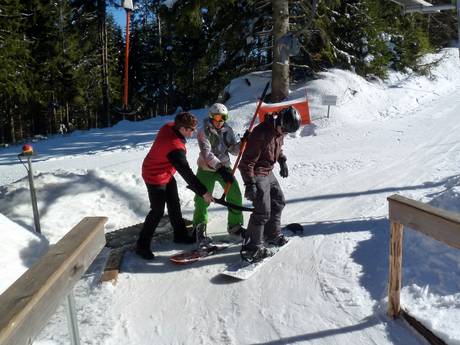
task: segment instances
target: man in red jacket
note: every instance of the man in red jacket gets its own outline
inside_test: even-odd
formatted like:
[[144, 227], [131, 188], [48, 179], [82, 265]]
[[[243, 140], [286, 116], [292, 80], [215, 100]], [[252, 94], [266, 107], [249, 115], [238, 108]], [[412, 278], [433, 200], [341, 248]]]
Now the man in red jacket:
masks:
[[151, 209], [146, 218], [136, 245], [136, 253], [141, 257], [149, 261], [155, 257], [150, 247], [153, 234], [164, 213], [165, 204], [167, 205], [169, 218], [173, 228], [174, 242], [179, 243], [193, 243], [196, 239], [187, 233], [186, 227], [182, 215], [176, 181], [174, 175], [177, 170], [195, 193], [203, 197], [206, 202], [210, 203], [214, 201], [212, 196], [193, 173], [186, 159], [186, 138], [191, 137], [196, 128], [197, 120], [191, 113], [183, 112], [176, 116], [174, 122], [169, 122], [160, 129], [154, 142], [142, 165], [142, 175], [147, 187]]

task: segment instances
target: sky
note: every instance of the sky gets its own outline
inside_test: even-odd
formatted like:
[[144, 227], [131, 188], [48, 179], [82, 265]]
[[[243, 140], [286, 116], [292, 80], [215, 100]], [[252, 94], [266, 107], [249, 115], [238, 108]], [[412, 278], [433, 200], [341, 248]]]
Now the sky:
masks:
[[[108, 13], [113, 16], [114, 19], [116, 24], [123, 28], [123, 33], [125, 33], [126, 21], [126, 13], [123, 7], [116, 7], [110, 4], [107, 7], [107, 9]], [[163, 4], [167, 6], [168, 7], [172, 7], [176, 0], [163, 0]], [[134, 0], [134, 6], [137, 2]], [[116, 2], [119, 4], [122, 2], [118, 1]]]
[[[286, 204], [282, 217], [282, 224], [297, 222], [303, 226], [304, 234], [292, 239], [292, 243], [247, 281], [237, 282], [223, 278], [219, 273], [239, 258], [239, 244], [190, 266], [175, 266], [167, 258], [191, 246], [173, 244], [170, 239], [154, 240], [152, 244], [156, 259], [149, 263], [128, 251], [116, 284], [98, 282], [102, 265], [93, 266], [75, 286], [77, 314], [82, 344], [302, 344], [413, 345], [426, 344], [403, 322], [386, 318], [387, 298], [389, 231], [387, 196], [397, 194], [454, 212], [460, 212], [460, 175], [458, 169], [460, 158], [460, 63], [457, 49], [448, 49], [424, 57], [424, 63], [439, 60], [427, 76], [418, 76], [410, 71], [390, 74], [387, 80], [368, 81], [348, 71], [333, 69], [320, 73], [318, 79], [291, 86], [290, 100], [308, 97], [312, 123], [285, 138], [284, 150], [289, 168], [289, 178], [280, 178], [278, 166], [273, 170], [285, 194]], [[26, 169], [17, 159], [21, 146], [0, 148], [0, 292], [4, 290], [68, 231], [85, 216], [108, 216], [107, 232], [143, 222], [149, 206], [146, 190], [140, 174], [141, 165], [159, 128], [173, 117], [165, 116], [138, 122], [123, 121], [110, 128], [76, 132], [66, 136], [59, 135], [32, 142], [36, 155], [33, 160], [34, 178], [41, 220], [42, 235], [35, 234]], [[460, 344], [460, 252], [405, 228], [401, 304], [448, 344]], [[238, 134], [243, 134], [255, 110], [257, 98], [270, 77], [270, 72], [256, 72], [233, 80], [227, 87], [229, 94], [230, 124]], [[60, 307], [33, 344], [56, 345], [69, 343], [64, 309]], [[226, 233], [226, 210], [220, 206], [210, 205], [209, 235], [217, 239]], [[193, 195], [181, 177], [176, 176], [184, 217], [191, 219], [194, 207]], [[187, 157], [194, 171], [199, 150], [195, 137], [187, 141]], [[337, 106], [331, 107], [329, 119], [320, 99], [327, 94], [337, 95]], [[192, 111], [202, 120], [208, 115], [206, 109], [196, 109]], [[102, 263], [108, 254], [104, 249], [97, 260]], [[250, 216], [245, 212], [245, 225]], [[241, 176], [236, 177], [242, 187]]]
[[108, 9], [108, 13], [113, 16], [114, 19], [116, 24], [123, 28], [126, 26], [126, 11], [122, 8], [116, 8], [112, 6], [108, 6], [107, 9]]

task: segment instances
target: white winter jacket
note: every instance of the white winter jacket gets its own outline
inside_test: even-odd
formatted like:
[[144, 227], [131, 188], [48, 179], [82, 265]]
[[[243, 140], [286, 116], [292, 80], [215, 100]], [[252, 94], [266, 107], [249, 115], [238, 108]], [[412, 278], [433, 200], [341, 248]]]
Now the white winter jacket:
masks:
[[200, 151], [198, 159], [198, 166], [204, 170], [211, 171], [215, 171], [222, 166], [231, 167], [231, 163], [229, 153], [237, 156], [239, 152], [240, 142], [236, 137], [231, 127], [227, 123], [219, 130], [214, 127], [209, 118], [203, 120], [203, 128], [199, 129], [197, 136]]

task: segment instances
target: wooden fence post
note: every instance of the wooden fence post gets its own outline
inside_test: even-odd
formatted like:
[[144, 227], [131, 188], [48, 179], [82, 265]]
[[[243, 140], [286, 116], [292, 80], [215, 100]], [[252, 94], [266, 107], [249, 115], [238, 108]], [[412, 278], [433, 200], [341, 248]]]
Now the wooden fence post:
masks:
[[403, 225], [393, 221], [391, 222], [390, 253], [389, 276], [388, 299], [388, 309], [387, 313], [389, 317], [394, 318], [398, 317], [400, 310], [400, 297], [402, 273], [402, 263], [403, 229]]

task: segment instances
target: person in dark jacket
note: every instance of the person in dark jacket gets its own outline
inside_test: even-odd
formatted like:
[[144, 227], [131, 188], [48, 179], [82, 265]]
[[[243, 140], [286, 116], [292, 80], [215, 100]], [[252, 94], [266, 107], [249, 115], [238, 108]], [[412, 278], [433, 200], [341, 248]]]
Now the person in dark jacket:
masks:
[[264, 246], [264, 242], [277, 246], [282, 246], [288, 242], [281, 232], [281, 214], [285, 204], [284, 195], [277, 180], [272, 171], [276, 162], [280, 163], [280, 174], [283, 178], [288, 177], [287, 159], [282, 150], [284, 134], [296, 132], [300, 128], [301, 118], [294, 106], [280, 110], [276, 117], [272, 114], [268, 116], [265, 121], [256, 126], [248, 138], [247, 147], [238, 166], [245, 185], [245, 197], [253, 202], [254, 210], [250, 217], [241, 252], [243, 259], [252, 262], [259, 261], [270, 255], [270, 251]]
[[141, 257], [147, 260], [153, 259], [154, 255], [151, 250], [151, 239], [164, 213], [164, 208], [166, 204], [170, 221], [173, 228], [174, 243], [193, 243], [196, 239], [188, 233], [182, 215], [176, 181], [174, 175], [177, 170], [195, 193], [203, 197], [206, 202], [210, 203], [214, 201], [212, 196], [193, 173], [186, 159], [186, 138], [191, 136], [196, 129], [197, 121], [196, 117], [186, 111], [176, 115], [174, 122], [170, 122], [161, 127], [153, 144], [142, 165], [142, 176], [147, 187], [150, 204], [150, 209], [138, 238], [135, 251]]

